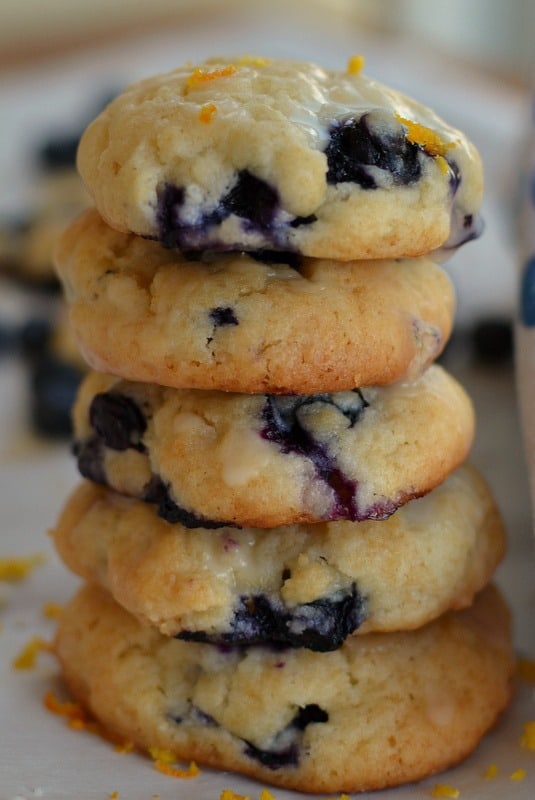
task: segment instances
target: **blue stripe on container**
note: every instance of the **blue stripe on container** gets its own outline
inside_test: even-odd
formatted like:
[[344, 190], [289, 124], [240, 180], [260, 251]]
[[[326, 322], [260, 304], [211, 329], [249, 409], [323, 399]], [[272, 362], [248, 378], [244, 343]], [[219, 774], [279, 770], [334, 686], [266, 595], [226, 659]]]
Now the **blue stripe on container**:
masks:
[[521, 285], [520, 312], [522, 323], [529, 327], [535, 327], [535, 255], [532, 255], [528, 260], [524, 268]]

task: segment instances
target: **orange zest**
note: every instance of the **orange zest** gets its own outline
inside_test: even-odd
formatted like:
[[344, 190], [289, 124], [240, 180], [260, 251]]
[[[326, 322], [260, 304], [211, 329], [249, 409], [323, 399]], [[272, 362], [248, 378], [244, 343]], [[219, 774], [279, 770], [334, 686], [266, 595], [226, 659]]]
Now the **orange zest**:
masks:
[[487, 780], [493, 779], [497, 777], [499, 772], [498, 769], [497, 765], [493, 763], [491, 763], [485, 772], [484, 777]]
[[454, 800], [460, 796], [459, 790], [448, 785], [436, 784], [433, 789], [432, 793], [432, 797], [437, 798], [451, 798]]
[[35, 635], [24, 647], [13, 661], [13, 667], [18, 670], [32, 669], [35, 665], [39, 652], [53, 652], [53, 647], [51, 643]]
[[523, 724], [523, 733], [520, 739], [520, 744], [522, 748], [527, 749], [531, 751], [535, 751], [535, 721], [530, 721]]
[[189, 90], [194, 89], [208, 82], [222, 78], [228, 77], [236, 73], [237, 67], [231, 64], [224, 67], [211, 70], [206, 70], [200, 67], [195, 67], [186, 80], [185, 93], [188, 93]]
[[200, 774], [200, 770], [194, 761], [191, 761], [187, 769], [173, 766], [165, 761], [158, 759], [154, 761], [154, 768], [162, 773], [175, 778], [187, 779], [195, 777]]
[[519, 782], [523, 780], [526, 776], [526, 772], [524, 769], [520, 768], [511, 773], [509, 777], [511, 781], [515, 782]]
[[44, 603], [42, 609], [42, 614], [45, 618], [52, 619], [58, 619], [61, 615], [64, 607], [60, 604], [52, 601], [47, 601], [49, 602]]
[[12, 582], [20, 581], [27, 577], [36, 567], [44, 563], [45, 559], [42, 554], [36, 554], [25, 557], [18, 557], [0, 558], [0, 580]]
[[349, 58], [346, 69], [349, 74], [354, 75], [358, 75], [363, 69], [365, 64], [365, 60], [364, 56], [360, 55], [355, 55]]
[[209, 103], [202, 106], [199, 113], [199, 120], [202, 122], [207, 124], [211, 122], [212, 118], [217, 111], [217, 106], [213, 103]]
[[441, 138], [438, 133], [427, 127], [419, 123], [396, 114], [396, 118], [407, 130], [406, 138], [409, 142], [421, 146], [429, 155], [437, 157], [444, 156], [447, 151], [456, 145], [452, 142], [446, 143]]

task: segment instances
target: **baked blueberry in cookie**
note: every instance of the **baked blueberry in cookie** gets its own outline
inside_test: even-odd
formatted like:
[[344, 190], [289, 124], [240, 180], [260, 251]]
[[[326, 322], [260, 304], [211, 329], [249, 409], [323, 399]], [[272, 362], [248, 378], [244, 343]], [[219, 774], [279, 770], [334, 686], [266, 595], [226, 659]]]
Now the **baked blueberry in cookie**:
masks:
[[299, 763], [302, 735], [307, 726], [314, 723], [326, 723], [329, 719], [329, 714], [314, 702], [298, 709], [295, 716], [288, 726], [274, 737], [272, 749], [268, 750], [263, 750], [248, 742], [244, 752], [248, 756], [256, 760], [262, 765], [274, 770], [287, 766], [295, 765]]
[[228, 59], [210, 59], [197, 66], [188, 65], [131, 85], [90, 124], [82, 138], [77, 159], [81, 174], [99, 212], [112, 227], [157, 239], [167, 247], [183, 250], [258, 251], [265, 249], [340, 260], [413, 257], [444, 246], [457, 246], [475, 234], [482, 196], [482, 168], [476, 149], [466, 137], [427, 108], [399, 92], [371, 80], [349, 62], [347, 70], [325, 70], [312, 63], [240, 56]]
[[205, 252], [185, 255], [148, 240], [114, 230], [92, 209], [81, 215], [64, 233], [57, 252], [58, 271], [65, 289], [72, 325], [88, 362], [98, 370], [136, 380], [179, 388], [216, 389], [237, 393], [291, 395], [351, 390], [356, 386], [386, 384], [415, 376], [437, 357], [449, 338], [454, 312], [454, 290], [447, 273], [428, 258], [354, 261], [304, 258], [298, 253], [254, 250], [251, 254]]
[[142, 749], [164, 748], [186, 763], [191, 760], [217, 769], [237, 771], [256, 780], [292, 790], [326, 796], [369, 791], [425, 778], [467, 757], [498, 718], [511, 697], [515, 664], [509, 611], [495, 587], [484, 589], [471, 608], [441, 615], [437, 620], [416, 630], [348, 637], [339, 650], [317, 654], [299, 647], [276, 652], [271, 647], [220, 647], [175, 640], [137, 621], [94, 584], [87, 584], [63, 610], [55, 643], [64, 678], [76, 699], [104, 726]]
[[76, 452], [82, 474], [89, 478], [99, 474], [106, 485], [128, 495], [156, 503], [160, 514], [168, 521], [198, 527], [242, 526], [265, 527], [312, 521], [384, 519], [409, 500], [430, 491], [466, 458], [472, 441], [474, 425], [472, 404], [460, 385], [440, 367], [433, 365], [415, 380], [343, 392], [302, 395], [249, 394], [169, 388], [92, 373], [80, 390], [74, 411]]
[[358, 120], [349, 118], [334, 124], [329, 133], [329, 143], [326, 149], [328, 167], [327, 176], [328, 183], [334, 184], [346, 182], [357, 183], [364, 189], [377, 189], [379, 185], [378, 181], [384, 173], [388, 173], [394, 184], [405, 185], [417, 182], [422, 172], [421, 158], [425, 156], [425, 151], [416, 144], [407, 140], [403, 126], [399, 123], [394, 125], [379, 112], [364, 113]]
[[261, 594], [240, 597], [238, 606], [234, 609], [230, 624], [230, 630], [214, 635], [210, 635], [203, 631], [182, 631], [177, 638], [191, 641], [236, 644], [253, 644], [269, 642], [292, 647], [305, 647], [311, 650], [323, 652], [338, 649], [346, 637], [355, 631], [366, 618], [366, 601], [360, 595], [354, 583], [348, 592], [339, 591], [332, 597], [321, 598], [317, 600], [290, 608], [283, 607], [280, 601], [276, 602]]

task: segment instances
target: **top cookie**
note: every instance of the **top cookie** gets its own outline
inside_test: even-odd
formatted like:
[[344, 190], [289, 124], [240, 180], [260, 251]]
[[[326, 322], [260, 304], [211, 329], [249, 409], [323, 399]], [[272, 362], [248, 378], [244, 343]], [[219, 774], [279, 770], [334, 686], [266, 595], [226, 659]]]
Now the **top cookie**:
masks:
[[477, 235], [479, 228], [478, 214], [482, 193], [482, 170], [478, 153], [466, 137], [421, 104], [362, 75], [354, 58], [346, 71], [328, 71], [310, 63], [247, 57], [230, 60], [212, 58], [195, 67], [190, 65], [133, 84], [95, 119], [81, 138], [77, 166], [99, 212], [112, 227], [159, 239], [164, 245], [185, 251], [212, 250], [260, 250], [293, 251], [310, 256], [343, 260], [417, 256], [442, 246], [453, 247]]

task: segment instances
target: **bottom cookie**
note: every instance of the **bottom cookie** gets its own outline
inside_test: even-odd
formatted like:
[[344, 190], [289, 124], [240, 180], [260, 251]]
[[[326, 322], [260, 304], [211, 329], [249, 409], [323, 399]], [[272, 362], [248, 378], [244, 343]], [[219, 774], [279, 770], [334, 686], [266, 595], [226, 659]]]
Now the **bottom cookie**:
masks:
[[178, 759], [191, 760], [216, 768], [240, 772], [261, 781], [305, 792], [353, 792], [371, 790], [418, 780], [455, 764], [471, 752], [510, 699], [514, 667], [509, 614], [497, 590], [488, 586], [470, 609], [449, 613], [417, 631], [350, 637], [339, 650], [327, 653], [264, 647], [234, 648], [184, 642], [164, 637], [154, 628], [142, 626], [103, 590], [87, 584], [63, 611], [55, 645], [69, 689], [108, 729], [145, 749], [156, 747], [173, 751]]

